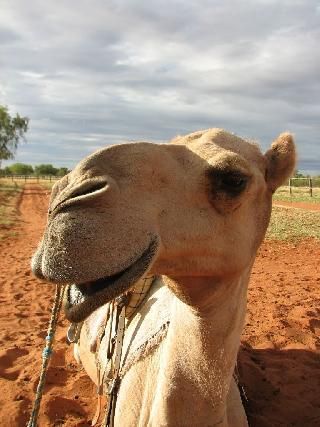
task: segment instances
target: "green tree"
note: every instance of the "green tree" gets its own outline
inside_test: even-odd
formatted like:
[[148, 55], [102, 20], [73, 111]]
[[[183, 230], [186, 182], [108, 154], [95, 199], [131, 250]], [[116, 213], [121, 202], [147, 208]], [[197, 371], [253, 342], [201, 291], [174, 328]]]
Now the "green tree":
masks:
[[57, 175], [58, 169], [56, 168], [51, 164], [42, 164], [35, 166], [34, 171], [35, 175], [39, 176], [40, 175]]
[[21, 140], [25, 140], [25, 134], [28, 129], [29, 119], [26, 117], [22, 117], [18, 114], [14, 117], [9, 114], [7, 107], [0, 105], [0, 168], [1, 166], [1, 161], [9, 159], [14, 158], [15, 153], [19, 143]]
[[60, 167], [57, 171], [57, 174], [56, 175], [60, 177], [62, 177], [66, 175], [66, 174], [70, 172], [68, 168], [64, 167]]
[[12, 175], [12, 172], [9, 166], [8, 166], [3, 169], [5, 170], [3, 170], [5, 175]]
[[15, 163], [6, 168], [6, 170], [10, 170], [11, 174], [16, 175], [29, 175], [33, 174], [33, 167], [30, 165], [22, 163]]

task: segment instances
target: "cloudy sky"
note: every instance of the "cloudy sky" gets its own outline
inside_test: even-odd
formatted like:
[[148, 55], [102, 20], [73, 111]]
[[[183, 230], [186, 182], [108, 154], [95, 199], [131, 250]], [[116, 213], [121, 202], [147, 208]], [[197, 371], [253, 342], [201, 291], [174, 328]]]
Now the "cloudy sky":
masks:
[[46, 2], [39, 0], [0, 0], [0, 104], [7, 105], [12, 113], [18, 112], [31, 118], [27, 144], [21, 145], [15, 160], [33, 164], [44, 163], [72, 167], [83, 157], [106, 144], [132, 140], [165, 141], [176, 135], [210, 127], [223, 127], [241, 136], [258, 140], [264, 150], [280, 131], [289, 130], [295, 133], [299, 154], [299, 169], [311, 172], [320, 172], [320, 0], [220, 0], [87, 0]]

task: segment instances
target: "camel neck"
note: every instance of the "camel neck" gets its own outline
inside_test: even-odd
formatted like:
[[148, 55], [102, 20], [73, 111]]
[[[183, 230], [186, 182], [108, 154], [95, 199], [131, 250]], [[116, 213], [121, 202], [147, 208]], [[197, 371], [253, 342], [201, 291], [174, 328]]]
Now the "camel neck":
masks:
[[[242, 277], [228, 283], [222, 288], [212, 283], [212, 292], [208, 294], [206, 300], [197, 299], [195, 304], [191, 304], [176, 298], [167, 338], [168, 352], [168, 368], [165, 376], [169, 394], [167, 401], [167, 416], [171, 416], [170, 401], [174, 406], [179, 396], [174, 395], [182, 390], [196, 400], [192, 412], [195, 416], [195, 423], [189, 425], [206, 425], [204, 420], [200, 422], [202, 415], [210, 413], [216, 425], [225, 425], [226, 411], [226, 401], [232, 378], [245, 316], [247, 287], [249, 271]], [[179, 280], [175, 279], [175, 285], [187, 288], [191, 285], [191, 279], [185, 278]], [[198, 283], [195, 279], [192, 286], [203, 289], [208, 286], [208, 279], [200, 279]], [[170, 283], [172, 288], [172, 279], [164, 278], [165, 282]], [[177, 410], [176, 406], [172, 410], [173, 417]], [[186, 399], [186, 401], [190, 404], [190, 399]]]

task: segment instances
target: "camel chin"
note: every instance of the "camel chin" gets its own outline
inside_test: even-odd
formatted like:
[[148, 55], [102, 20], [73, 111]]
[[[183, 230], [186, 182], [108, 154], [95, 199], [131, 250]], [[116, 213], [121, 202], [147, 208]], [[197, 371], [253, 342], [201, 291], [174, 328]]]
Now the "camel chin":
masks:
[[126, 268], [119, 272], [113, 275], [100, 278], [96, 280], [82, 283], [76, 283], [68, 285], [64, 297], [64, 309], [67, 319], [73, 322], [79, 322], [84, 320], [100, 307], [126, 292], [140, 279], [147, 274], [155, 260], [157, 252], [159, 246], [158, 239], [154, 237], [147, 249], [141, 255], [138, 259]]

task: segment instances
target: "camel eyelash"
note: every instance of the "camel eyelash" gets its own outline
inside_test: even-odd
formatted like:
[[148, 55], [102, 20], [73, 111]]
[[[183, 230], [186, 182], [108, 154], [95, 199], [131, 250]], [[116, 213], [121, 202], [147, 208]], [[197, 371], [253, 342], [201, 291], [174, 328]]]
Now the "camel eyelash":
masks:
[[208, 180], [211, 193], [217, 193], [222, 192], [226, 193], [229, 197], [236, 197], [245, 190], [250, 179], [250, 177], [241, 171], [232, 169], [228, 170], [220, 170], [215, 168], [211, 168], [206, 171], [206, 176]]

